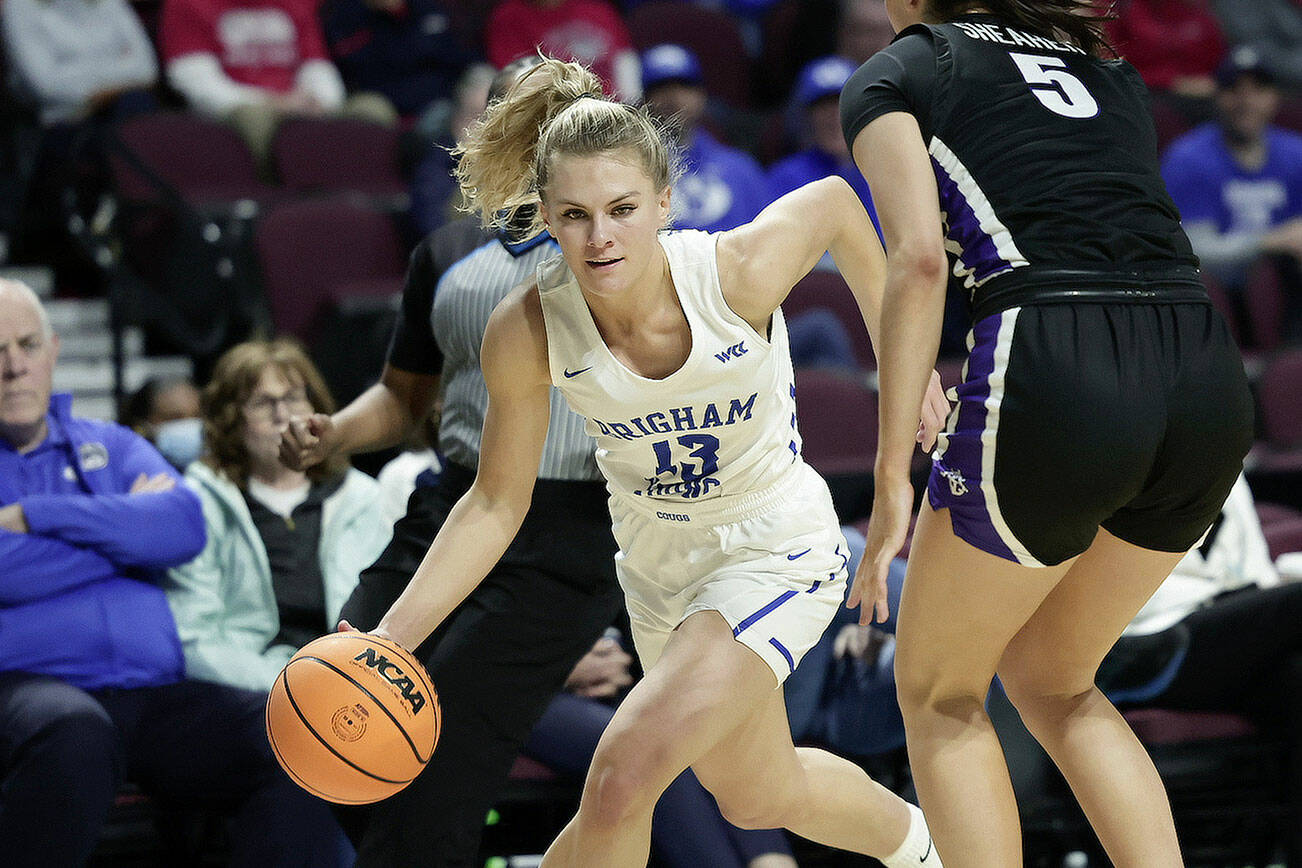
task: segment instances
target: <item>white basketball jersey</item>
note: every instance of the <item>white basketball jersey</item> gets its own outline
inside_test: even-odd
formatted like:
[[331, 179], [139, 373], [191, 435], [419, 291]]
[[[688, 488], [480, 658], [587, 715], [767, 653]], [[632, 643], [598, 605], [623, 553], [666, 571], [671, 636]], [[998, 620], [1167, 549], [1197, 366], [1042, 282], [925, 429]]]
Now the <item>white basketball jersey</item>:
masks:
[[547, 335], [551, 378], [575, 412], [586, 418], [586, 432], [597, 440], [596, 458], [611, 493], [681, 503], [745, 493], [771, 485], [800, 458], [801, 441], [796, 428], [793, 373], [785, 325], [780, 310], [774, 312], [768, 340], [727, 306], [721, 291], [716, 260], [716, 235], [693, 230], [660, 233], [673, 283], [691, 331], [691, 350], [682, 367], [660, 380], [638, 376], [613, 356], [601, 337], [575, 277], [559, 255], [539, 265], [538, 282]]

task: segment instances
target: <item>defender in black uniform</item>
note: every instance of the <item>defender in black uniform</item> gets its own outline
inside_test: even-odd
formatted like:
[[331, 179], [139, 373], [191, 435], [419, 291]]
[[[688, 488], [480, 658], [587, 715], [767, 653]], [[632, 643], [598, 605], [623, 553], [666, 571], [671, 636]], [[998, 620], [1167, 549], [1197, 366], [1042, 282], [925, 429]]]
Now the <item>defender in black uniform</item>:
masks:
[[1217, 516], [1251, 441], [1251, 404], [1239, 355], [1199, 283], [1197, 263], [1158, 173], [1156, 140], [1141, 79], [1125, 61], [1100, 59], [1108, 50], [1086, 0], [885, 0], [899, 37], [852, 76], [841, 97], [845, 133], [879, 207], [890, 262], [881, 332], [881, 432], [872, 523], [852, 600], [881, 606], [888, 563], [905, 538], [912, 498], [908, 469], [918, 411], [937, 344], [946, 279], [960, 280], [969, 293], [974, 321], [965, 376], [938, 444], [900, 609], [897, 678], [919, 794], [947, 865], [1020, 865], [1016, 804], [982, 700], [996, 671], [1028, 726], [1062, 769], [1115, 865], [1181, 865], [1169, 808], [1153, 765], [1118, 713], [1092, 685], [1097, 665], [1137, 610]]

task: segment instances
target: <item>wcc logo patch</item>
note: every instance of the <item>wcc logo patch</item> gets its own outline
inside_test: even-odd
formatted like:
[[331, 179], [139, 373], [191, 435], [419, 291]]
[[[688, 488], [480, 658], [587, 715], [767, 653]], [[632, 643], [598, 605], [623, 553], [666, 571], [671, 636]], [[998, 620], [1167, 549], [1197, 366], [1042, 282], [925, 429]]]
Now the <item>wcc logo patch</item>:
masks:
[[734, 358], [738, 358], [748, 352], [743, 341], [727, 348], [721, 352], [715, 353], [716, 358], [721, 362], [725, 363]]

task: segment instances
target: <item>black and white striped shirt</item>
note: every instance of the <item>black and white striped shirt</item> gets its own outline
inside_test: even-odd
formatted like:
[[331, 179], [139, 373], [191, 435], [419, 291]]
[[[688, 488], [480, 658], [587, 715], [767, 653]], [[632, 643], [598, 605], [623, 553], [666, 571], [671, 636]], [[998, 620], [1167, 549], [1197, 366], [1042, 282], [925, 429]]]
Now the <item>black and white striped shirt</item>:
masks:
[[[518, 243], [471, 230], [464, 222], [442, 227], [421, 242], [413, 253], [404, 290], [401, 311], [389, 352], [389, 364], [398, 369], [441, 377], [442, 409], [438, 448], [446, 459], [472, 469], [477, 466], [488, 396], [480, 365], [480, 350], [483, 334], [493, 309], [512, 289], [532, 277], [538, 264], [559, 252], [555, 243], [544, 233]], [[539, 479], [589, 481], [601, 479], [595, 460], [593, 440], [584, 432], [584, 420], [570, 411], [559, 393], [553, 387], [549, 430], [538, 472]]]

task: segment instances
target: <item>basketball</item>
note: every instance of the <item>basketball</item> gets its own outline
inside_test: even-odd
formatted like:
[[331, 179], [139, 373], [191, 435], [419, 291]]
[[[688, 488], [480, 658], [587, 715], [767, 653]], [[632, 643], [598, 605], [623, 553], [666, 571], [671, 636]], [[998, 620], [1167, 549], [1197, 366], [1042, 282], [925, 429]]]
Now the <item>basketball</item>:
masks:
[[441, 714], [436, 693], [422, 664], [393, 641], [360, 632], [331, 633], [307, 644], [292, 657], [276, 679], [267, 702], [266, 725], [269, 741], [281, 766], [300, 787], [324, 799], [341, 804], [366, 804], [392, 796], [413, 780], [429, 761], [439, 734]]

